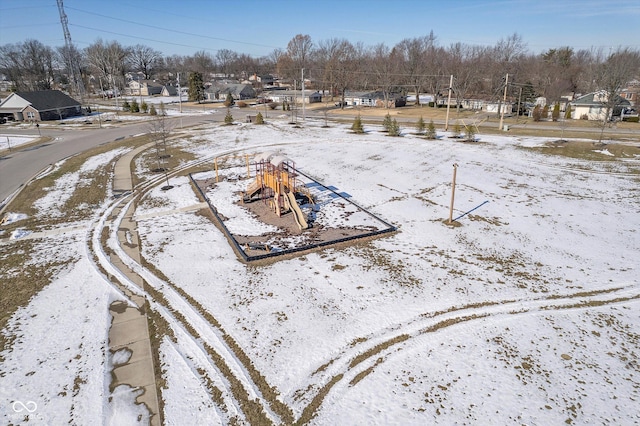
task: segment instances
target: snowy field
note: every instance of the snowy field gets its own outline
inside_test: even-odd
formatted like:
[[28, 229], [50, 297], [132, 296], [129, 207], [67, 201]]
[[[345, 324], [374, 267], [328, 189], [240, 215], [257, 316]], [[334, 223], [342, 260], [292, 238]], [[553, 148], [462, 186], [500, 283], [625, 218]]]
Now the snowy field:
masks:
[[[243, 383], [248, 382], [236, 352], [220, 349], [215, 336], [230, 335], [296, 419], [317, 425], [530, 424], [637, 424], [640, 420], [640, 274], [638, 264], [640, 257], [640, 157], [631, 155], [613, 160], [607, 148], [592, 148], [602, 161], [590, 161], [557, 155], [563, 146], [542, 148], [548, 139], [479, 135], [480, 142], [464, 143], [445, 138], [432, 142], [406, 133], [402, 138], [390, 138], [371, 125], [365, 135], [350, 134], [346, 126], [310, 124], [299, 130], [282, 124], [214, 126], [175, 144], [201, 157], [277, 151], [295, 161], [296, 167], [324, 184], [349, 194], [354, 202], [399, 228], [399, 233], [346, 247], [327, 249], [258, 266], [241, 264], [223, 235], [208, 217], [188, 208], [200, 202], [186, 177], [173, 178], [170, 192], [154, 188], [140, 197], [136, 213], [143, 255], [166, 279], [148, 279], [201, 335], [194, 339], [177, 319], [170, 323], [174, 334], [163, 338], [160, 356], [166, 387], [163, 391], [165, 424], [224, 424], [244, 418], [226, 377], [210, 360], [202, 346], [214, 346]], [[135, 424], [141, 408], [134, 406], [132, 393], [109, 400], [110, 362], [107, 349], [108, 303], [123, 297], [94, 269], [81, 231], [41, 239], [25, 267], [51, 255], [74, 260], [54, 273], [52, 283], [14, 314], [3, 334], [18, 338], [0, 354], [0, 417], [3, 423], [26, 424]], [[454, 162], [458, 165], [454, 218], [488, 201], [454, 225], [447, 225]], [[39, 212], [65, 198], [74, 187], [63, 181], [38, 203]], [[234, 227], [261, 232], [269, 229], [248, 215], [237, 214]], [[16, 412], [15, 400], [38, 405], [25, 419], [27, 405]], [[267, 416], [276, 423], [287, 422], [267, 408]], [[17, 222], [21, 212], [11, 212]], [[212, 398], [212, 387], [221, 393]]]

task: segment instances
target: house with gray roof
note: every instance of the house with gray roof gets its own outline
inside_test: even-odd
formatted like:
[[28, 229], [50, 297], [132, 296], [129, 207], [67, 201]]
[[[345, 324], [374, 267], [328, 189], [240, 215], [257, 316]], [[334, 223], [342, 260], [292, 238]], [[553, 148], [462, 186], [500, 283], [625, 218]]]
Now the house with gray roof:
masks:
[[11, 117], [16, 121], [42, 121], [57, 120], [82, 114], [81, 104], [74, 99], [60, 91], [56, 90], [41, 90], [43, 91], [23, 92], [14, 92], [6, 98], [0, 103], [0, 116], [5, 117]]
[[234, 100], [242, 100], [256, 98], [256, 90], [249, 84], [214, 84], [205, 90], [205, 98], [210, 101], [217, 100], [225, 100], [228, 94], [231, 94]]
[[605, 118], [610, 119], [613, 117], [619, 117], [624, 109], [630, 108], [631, 104], [628, 100], [616, 95], [614, 106], [609, 112], [609, 117], [604, 117], [607, 111], [608, 96], [605, 91], [596, 91], [577, 98], [570, 103], [572, 111], [572, 118], [579, 119], [585, 117], [589, 120], [604, 120]]

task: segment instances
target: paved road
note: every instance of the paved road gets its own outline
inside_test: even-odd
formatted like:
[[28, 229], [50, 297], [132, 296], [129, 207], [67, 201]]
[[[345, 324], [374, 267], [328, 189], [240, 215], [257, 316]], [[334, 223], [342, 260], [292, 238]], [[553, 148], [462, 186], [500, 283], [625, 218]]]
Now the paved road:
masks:
[[[118, 124], [113, 127], [109, 127], [75, 130], [54, 129], [42, 126], [40, 130], [43, 136], [52, 137], [51, 141], [26, 148], [18, 148], [0, 157], [0, 210], [9, 196], [15, 193], [23, 184], [43, 169], [67, 157], [100, 145], [124, 138], [148, 132], [148, 124], [144, 122]], [[224, 114], [217, 112], [210, 114], [171, 116], [176, 128], [187, 127], [203, 123], [223, 120]], [[3, 134], [30, 135], [38, 135], [37, 130], [21, 130], [6, 128], [0, 128]]]

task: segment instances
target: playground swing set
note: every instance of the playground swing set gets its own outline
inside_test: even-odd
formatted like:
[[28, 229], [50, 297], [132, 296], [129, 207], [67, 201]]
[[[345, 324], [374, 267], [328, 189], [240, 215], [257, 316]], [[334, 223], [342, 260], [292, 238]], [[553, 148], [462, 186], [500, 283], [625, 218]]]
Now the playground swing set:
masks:
[[268, 203], [270, 207], [279, 217], [286, 213], [291, 212], [296, 224], [300, 230], [309, 229], [310, 225], [305, 214], [301, 210], [295, 195], [300, 195], [307, 198], [313, 204], [312, 197], [308, 189], [303, 185], [298, 185], [295, 163], [284, 156], [273, 153], [263, 153], [256, 156], [255, 161], [255, 168], [256, 178], [247, 188], [243, 195], [242, 202], [249, 202], [254, 201], [257, 194], [261, 200]]

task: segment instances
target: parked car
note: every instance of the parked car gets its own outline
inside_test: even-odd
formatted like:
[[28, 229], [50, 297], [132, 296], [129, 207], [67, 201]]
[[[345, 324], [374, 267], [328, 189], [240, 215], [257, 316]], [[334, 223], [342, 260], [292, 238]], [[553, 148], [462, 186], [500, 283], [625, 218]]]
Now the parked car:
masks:
[[348, 105], [346, 101], [337, 101], [339, 102], [335, 102], [335, 106], [339, 107], [346, 106]]
[[4, 117], [0, 117], [0, 124], [5, 124], [7, 121], [8, 120]]
[[267, 104], [271, 102], [272, 102], [272, 100], [268, 98], [258, 98], [257, 101], [258, 104]]

